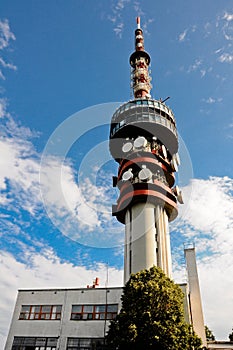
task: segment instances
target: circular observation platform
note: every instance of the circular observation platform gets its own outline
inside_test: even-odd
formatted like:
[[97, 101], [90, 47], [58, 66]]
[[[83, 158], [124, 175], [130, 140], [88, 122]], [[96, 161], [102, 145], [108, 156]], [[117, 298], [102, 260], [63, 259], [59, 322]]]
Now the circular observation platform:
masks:
[[157, 100], [141, 99], [135, 99], [120, 106], [113, 115], [111, 122], [110, 137], [110, 151], [112, 155], [116, 160], [124, 158], [122, 151], [122, 146], [126, 138], [135, 138], [139, 136], [143, 136], [149, 138], [156, 136], [166, 147], [169, 151], [171, 155], [175, 154], [178, 150], [178, 138], [175, 119], [171, 110], [164, 104]]

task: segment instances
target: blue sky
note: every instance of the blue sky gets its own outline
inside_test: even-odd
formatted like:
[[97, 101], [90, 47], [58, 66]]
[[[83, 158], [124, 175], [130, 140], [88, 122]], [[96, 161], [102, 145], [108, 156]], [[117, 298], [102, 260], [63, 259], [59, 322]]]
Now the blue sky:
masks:
[[45, 287], [75, 287], [86, 286], [98, 275], [104, 287], [108, 269], [109, 285], [122, 285], [124, 227], [111, 217], [111, 204], [116, 201], [117, 193], [111, 186], [111, 177], [116, 174], [117, 169], [108, 152], [108, 134], [111, 115], [119, 103], [131, 99], [129, 56], [134, 50], [135, 17], [140, 14], [145, 40], [145, 46], [151, 57], [152, 95], [155, 99], [171, 97], [168, 104], [175, 112], [180, 138], [182, 164], [177, 180], [184, 192], [185, 204], [180, 210], [180, 216], [171, 226], [174, 277], [177, 282], [185, 281], [183, 254], [183, 243], [195, 243], [203, 302], [205, 322], [219, 339], [227, 339], [232, 327], [233, 290], [233, 181], [232, 177], [233, 117], [232, 87], [233, 49], [233, 11], [229, 1], [208, 0], [191, 2], [170, 0], [165, 3], [152, 1], [142, 2], [129, 0], [109, 1], [30, 1], [2, 0], [0, 6], [0, 113], [1, 125], [0, 216], [1, 258], [0, 311], [1, 315], [0, 338], [3, 344], [8, 330], [16, 294], [18, 288]]

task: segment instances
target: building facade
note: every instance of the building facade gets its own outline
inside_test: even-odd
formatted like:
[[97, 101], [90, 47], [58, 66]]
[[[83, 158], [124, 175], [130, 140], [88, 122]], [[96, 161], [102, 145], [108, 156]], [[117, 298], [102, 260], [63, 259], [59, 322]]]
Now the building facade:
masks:
[[68, 350], [89, 349], [104, 350], [104, 338], [108, 328], [110, 320], [114, 319], [119, 311], [120, 307], [120, 299], [122, 292], [122, 288], [83, 288], [81, 289], [54, 289], [32, 290], [19, 290], [14, 312], [9, 333], [5, 347], [5, 350]]
[[[64, 289], [18, 290], [18, 295], [7, 340], [5, 350], [78, 350], [82, 349], [91, 350], [101, 350], [105, 349], [105, 336], [108, 330], [110, 321], [115, 318], [121, 307], [121, 298], [123, 287], [111, 288], [96, 288], [94, 283], [91, 288]], [[195, 331], [202, 340], [205, 346], [206, 342], [204, 331], [204, 325], [196, 265], [195, 258], [195, 248], [190, 248], [185, 251], [187, 269], [188, 283], [179, 284], [184, 294], [184, 311], [186, 322], [193, 325]]]

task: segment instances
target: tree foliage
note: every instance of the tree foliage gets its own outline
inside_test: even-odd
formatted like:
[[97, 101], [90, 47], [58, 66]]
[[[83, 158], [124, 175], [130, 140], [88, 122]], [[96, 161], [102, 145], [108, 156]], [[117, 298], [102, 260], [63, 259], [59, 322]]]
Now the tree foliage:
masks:
[[214, 341], [215, 339], [215, 337], [213, 333], [208, 327], [209, 326], [205, 326], [205, 330], [206, 338], [207, 341]]
[[201, 341], [192, 331], [191, 327], [185, 322], [183, 304], [183, 293], [178, 285], [177, 285], [163, 273], [161, 269], [153, 266], [150, 270], [144, 270], [131, 276], [124, 288], [122, 299], [122, 308], [116, 319], [111, 322], [107, 337], [108, 349], [129, 350], [149, 349], [166, 350], [181, 350], [200, 349]]
[[229, 338], [230, 342], [233, 342], [233, 329], [232, 327], [232, 331], [229, 335]]

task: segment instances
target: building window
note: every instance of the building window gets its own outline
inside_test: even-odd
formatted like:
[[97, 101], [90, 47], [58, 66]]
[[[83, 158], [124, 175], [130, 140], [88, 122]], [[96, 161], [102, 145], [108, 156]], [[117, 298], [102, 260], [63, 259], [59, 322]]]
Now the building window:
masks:
[[21, 307], [21, 311], [19, 317], [20, 320], [60, 320], [61, 318], [61, 314], [62, 306], [60, 305], [24, 305]]
[[56, 350], [57, 344], [57, 338], [49, 337], [48, 338], [42, 337], [14, 337], [12, 348], [12, 350]]
[[118, 305], [116, 304], [110, 304], [106, 305], [104, 304], [102, 305], [73, 305], [72, 308], [71, 316], [71, 320], [110, 320], [115, 318], [117, 314], [118, 309]]
[[104, 338], [68, 338], [67, 342], [67, 346], [66, 350], [94, 350], [92, 349], [99, 350], [103, 350], [107, 348], [104, 345]]

